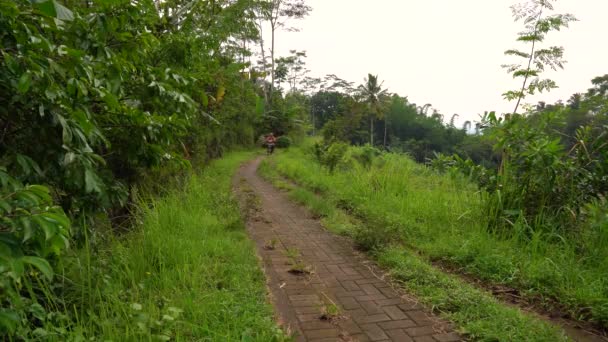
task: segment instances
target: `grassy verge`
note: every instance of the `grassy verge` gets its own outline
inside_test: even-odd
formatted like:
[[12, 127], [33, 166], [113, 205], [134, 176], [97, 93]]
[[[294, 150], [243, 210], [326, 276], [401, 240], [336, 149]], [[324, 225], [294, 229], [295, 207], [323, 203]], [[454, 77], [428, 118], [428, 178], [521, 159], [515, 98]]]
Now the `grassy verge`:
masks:
[[251, 153], [234, 153], [213, 163], [201, 172], [190, 177], [182, 189], [174, 189], [142, 210], [138, 218], [139, 226], [137, 231], [109, 244], [106, 250], [96, 252], [96, 259], [87, 264], [85, 255], [81, 260], [88, 267], [82, 267], [82, 273], [70, 275], [81, 285], [81, 290], [71, 294], [72, 300], [79, 303], [74, 310], [81, 320], [72, 329], [87, 337], [103, 340], [126, 341], [132, 340], [265, 341], [283, 340], [284, 336], [274, 323], [272, 309], [266, 298], [265, 278], [259, 267], [253, 243], [247, 237], [237, 204], [231, 193], [231, 178], [240, 162], [252, 157]]
[[[432, 261], [440, 260], [456, 267], [466, 273], [488, 282], [517, 288], [521, 295], [537, 300], [549, 310], [555, 309], [557, 301], [560, 310], [566, 310], [573, 318], [592, 322], [604, 328], [608, 328], [608, 260], [602, 262], [580, 253], [575, 240], [538, 232], [523, 232], [519, 234], [505, 235], [487, 232], [487, 220], [482, 209], [483, 198], [474, 185], [465, 180], [438, 174], [402, 155], [387, 154], [375, 159], [371, 167], [366, 168], [346, 156], [341, 170], [331, 173], [317, 163], [312, 153], [305, 153], [303, 148], [292, 148], [290, 152], [276, 155], [276, 169], [279, 173], [327, 199], [352, 214], [365, 220], [367, 224], [357, 237], [358, 242], [366, 246], [381, 246], [394, 241], [403, 243], [419, 252]], [[351, 148], [348, 153], [357, 153], [357, 148]]]
[[[478, 289], [455, 276], [444, 273], [432, 266], [428, 260], [408, 247], [392, 242], [387, 242], [384, 246], [375, 250], [372, 254], [380, 264], [390, 270], [393, 278], [411, 293], [417, 296], [421, 301], [459, 326], [460, 330], [474, 340], [495, 341], [558, 341], [567, 339], [561, 330], [544, 321], [523, 313], [518, 309], [501, 304], [490, 294]], [[279, 155], [270, 163], [265, 161], [260, 168], [260, 174], [278, 186], [289, 191], [289, 197], [304, 205], [321, 218], [324, 225], [336, 233], [352, 235], [356, 239], [369, 238], [361, 235], [368, 228], [357, 219], [347, 214], [336, 206], [344, 206], [344, 201], [334, 196], [327, 196], [328, 191], [317, 185], [309, 186], [311, 190], [288, 183], [281, 179], [284, 170], [281, 164], [302, 156], [293, 151], [288, 154]], [[306, 179], [293, 177], [294, 180], [306, 182]], [[321, 192], [323, 196], [316, 195]]]

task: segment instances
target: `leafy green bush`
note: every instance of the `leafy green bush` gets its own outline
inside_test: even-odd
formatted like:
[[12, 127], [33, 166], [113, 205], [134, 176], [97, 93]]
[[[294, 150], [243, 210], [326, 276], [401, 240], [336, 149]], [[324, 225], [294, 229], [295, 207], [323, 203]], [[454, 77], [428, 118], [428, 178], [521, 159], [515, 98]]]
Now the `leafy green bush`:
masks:
[[48, 188], [38, 185], [30, 185], [26, 186], [6, 173], [6, 169], [0, 167], [0, 291], [1, 295], [0, 300], [0, 330], [26, 340], [31, 337], [32, 329], [28, 322], [44, 323], [49, 317], [40, 302], [44, 303], [48, 298], [37, 298], [36, 291], [48, 291], [46, 284], [54, 279], [53, 265], [68, 247], [71, 225], [70, 221], [61, 208], [54, 205]]
[[291, 146], [292, 144], [292, 140], [287, 136], [282, 136], [278, 137], [276, 142], [276, 146], [280, 148], [287, 148]]
[[376, 148], [369, 145], [365, 145], [359, 149], [352, 155], [361, 165], [367, 169], [371, 168], [375, 157], [381, 155], [381, 151]]
[[576, 131], [576, 143], [567, 149], [562, 137], [554, 134], [554, 128], [561, 120], [562, 112], [546, 112], [529, 118], [521, 115], [512, 115], [505, 120], [499, 119], [491, 112], [487, 121], [491, 127], [488, 131], [496, 140], [496, 147], [503, 152], [502, 164], [493, 183], [486, 186], [492, 195], [487, 204], [487, 210], [492, 219], [491, 226], [495, 228], [510, 228], [516, 220], [523, 219], [534, 229], [549, 231], [557, 230], [574, 233], [574, 228], [584, 225], [582, 210], [586, 204], [608, 193], [608, 158], [608, 132], [605, 125], [605, 114], [598, 113], [589, 124], [579, 127]]
[[321, 158], [323, 166], [327, 167], [331, 174], [336, 168], [340, 163], [343, 159], [349, 148], [348, 144], [341, 142], [334, 142], [328, 146], [326, 150], [322, 154]]
[[[47, 317], [63, 321], [48, 331], [58, 334], [75, 320], [73, 306], [60, 315], [56, 308], [66, 305], [62, 296], [73, 283], [63, 278], [61, 285], [51, 282], [53, 266], [67, 264], [69, 260], [63, 256], [69, 238], [75, 246], [89, 245], [85, 237], [103, 235], [96, 222], [117, 222], [130, 215], [127, 206], [135, 196], [131, 191], [160, 168], [177, 172], [186, 168], [191, 160], [217, 157], [236, 144], [249, 145], [254, 142], [256, 87], [254, 82], [244, 79], [234, 53], [225, 48], [225, 43], [238, 33], [251, 34], [255, 31], [249, 19], [237, 14], [250, 9], [242, 3], [224, 4], [222, 8], [227, 15], [205, 10], [203, 5], [176, 14], [182, 3], [164, 2], [157, 8], [152, 1], [97, 1], [17, 0], [0, 2], [0, 31], [3, 36], [0, 63], [0, 169], [1, 187], [0, 205], [0, 339], [28, 340], [32, 331], [42, 335]], [[200, 22], [205, 22], [205, 35], [190, 34], [200, 28]], [[166, 13], [173, 13], [169, 21]]]

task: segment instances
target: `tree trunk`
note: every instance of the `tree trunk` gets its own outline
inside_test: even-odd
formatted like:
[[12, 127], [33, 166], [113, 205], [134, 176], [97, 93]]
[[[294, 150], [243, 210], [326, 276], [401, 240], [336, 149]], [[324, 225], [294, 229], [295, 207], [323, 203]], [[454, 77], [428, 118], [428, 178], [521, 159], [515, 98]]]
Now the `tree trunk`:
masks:
[[[260, 43], [262, 58], [262, 69], [264, 73], [264, 79], [265, 79], [267, 75], [266, 58], [264, 46], [263, 29], [263, 23], [264, 22], [260, 21], [258, 26], [260, 34]], [[265, 104], [268, 104], [268, 93], [267, 89], [264, 84], [263, 88], [262, 86], [264, 96]]]
[[383, 144], [385, 150], [387, 146], [387, 132], [388, 122], [385, 116], [384, 125], [384, 135]]
[[270, 103], [272, 104], [273, 93], [274, 89], [275, 75], [275, 60], [274, 56], [275, 50], [275, 24], [271, 22], [271, 28], [272, 32], [271, 37], [271, 76], [270, 97]]
[[[527, 82], [529, 77], [529, 73], [531, 69], [531, 65], [534, 59], [535, 53], [535, 46], [537, 39], [532, 40], [532, 45], [527, 68], [527, 72], [524, 78], [520, 94], [519, 95], [513, 114], [516, 114], [519, 107], [521, 101], [524, 96], [524, 93]], [[543, 10], [541, 7], [537, 20], [535, 27], [534, 34], [536, 35], [538, 31], [538, 25], [542, 16], [543, 12]]]
[[374, 140], [373, 142], [374, 136], [373, 138], [374, 132], [374, 118], [372, 114], [370, 117], [370, 144], [373, 148], [374, 144]]
[[314, 111], [314, 105], [311, 105], [311, 112], [312, 130], [312, 135], [315, 136], [316, 134], [315, 114]]

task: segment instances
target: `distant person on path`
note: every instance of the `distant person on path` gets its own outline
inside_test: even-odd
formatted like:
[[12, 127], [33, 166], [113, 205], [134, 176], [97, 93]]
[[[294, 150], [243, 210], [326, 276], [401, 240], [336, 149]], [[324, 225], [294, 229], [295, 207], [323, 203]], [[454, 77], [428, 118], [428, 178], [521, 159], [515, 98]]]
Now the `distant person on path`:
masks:
[[272, 154], [274, 150], [276, 142], [276, 138], [272, 132], [266, 136], [266, 143], [268, 150], [268, 154]]

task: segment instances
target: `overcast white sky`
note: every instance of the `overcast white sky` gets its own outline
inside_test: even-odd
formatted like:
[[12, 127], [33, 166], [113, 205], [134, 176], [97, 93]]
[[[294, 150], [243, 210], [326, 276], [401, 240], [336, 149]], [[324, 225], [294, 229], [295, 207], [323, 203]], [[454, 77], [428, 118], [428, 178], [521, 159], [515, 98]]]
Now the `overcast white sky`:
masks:
[[[522, 85], [506, 74], [500, 65], [509, 62], [502, 52], [518, 46], [515, 40], [517, 33], [523, 29], [522, 23], [514, 23], [509, 6], [518, 1], [506, 0], [308, 0], [314, 10], [308, 18], [292, 24], [302, 29], [298, 32], [280, 32], [277, 36], [277, 56], [287, 55], [290, 49], [307, 50], [307, 64], [312, 76], [336, 75], [359, 84], [368, 73], [378, 74], [388, 90], [406, 97], [419, 105], [430, 103], [448, 118], [455, 113], [461, 114], [459, 122], [478, 119], [477, 114], [489, 110], [508, 113], [514, 105], [503, 100], [501, 94]], [[586, 91], [593, 77], [608, 74], [608, 0], [559, 0], [556, 4], [556, 13], [574, 13], [580, 21], [573, 23], [566, 31], [551, 33], [547, 43], [565, 46], [566, 69], [559, 72], [545, 74], [558, 82], [559, 88], [548, 94], [528, 99], [531, 104], [541, 100], [551, 103], [559, 99], [567, 100], [573, 93]]]

